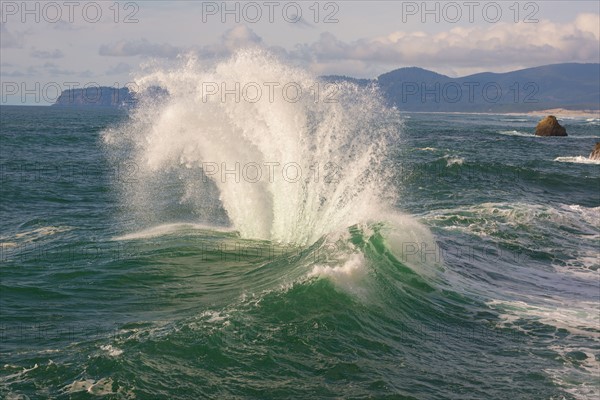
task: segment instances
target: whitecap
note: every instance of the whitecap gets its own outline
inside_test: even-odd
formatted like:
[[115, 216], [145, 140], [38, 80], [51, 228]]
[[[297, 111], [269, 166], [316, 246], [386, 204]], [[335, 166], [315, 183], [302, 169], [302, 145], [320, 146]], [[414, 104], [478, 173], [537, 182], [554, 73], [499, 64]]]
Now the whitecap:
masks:
[[568, 157], [558, 157], [554, 159], [554, 161], [567, 163], [588, 164], [596, 165], [600, 165], [600, 160], [594, 160], [587, 158], [589, 157], [578, 156], [570, 157], [566, 156]]
[[450, 167], [454, 165], [463, 165], [464, 161], [465, 161], [464, 158], [460, 157], [454, 157], [446, 156], [447, 164], [447, 165], [445, 166]]
[[110, 345], [102, 345], [101, 348], [103, 350], [111, 357], [117, 357], [123, 354], [123, 350], [120, 349], [113, 346], [109, 344]]
[[535, 134], [521, 131], [513, 130], [505, 130], [501, 131], [498, 131], [499, 134], [510, 136], [530, 137], [536, 137], [536, 135]]
[[183, 223], [173, 223], [169, 224], [165, 224], [141, 230], [141, 231], [131, 233], [115, 237], [111, 240], [120, 241], [145, 239], [170, 235], [183, 232], [204, 233], [208, 231], [211, 232], [228, 233], [235, 232], [235, 230], [231, 228], [218, 226], [213, 226], [205, 224]]

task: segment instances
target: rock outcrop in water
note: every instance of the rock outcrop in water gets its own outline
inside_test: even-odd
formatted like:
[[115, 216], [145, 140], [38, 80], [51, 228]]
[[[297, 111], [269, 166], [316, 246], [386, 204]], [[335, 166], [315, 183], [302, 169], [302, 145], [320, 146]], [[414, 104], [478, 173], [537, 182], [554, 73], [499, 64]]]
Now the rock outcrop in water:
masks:
[[536, 127], [535, 136], [568, 136], [565, 128], [559, 124], [555, 116], [550, 115], [546, 117], [539, 122]]
[[135, 99], [128, 88], [94, 87], [71, 89], [63, 91], [56, 101], [54, 106], [67, 107], [128, 107], [135, 104]]
[[599, 160], [600, 162], [600, 142], [597, 142], [593, 150], [590, 154], [589, 159], [594, 160]]
[[154, 101], [161, 101], [167, 98], [169, 94], [165, 89], [157, 86], [152, 86], [141, 92], [130, 91], [127, 87], [122, 88], [108, 87], [101, 86], [99, 87], [94, 87], [71, 89], [63, 91], [53, 106], [66, 107], [79, 107], [126, 108], [135, 107], [143, 96]]

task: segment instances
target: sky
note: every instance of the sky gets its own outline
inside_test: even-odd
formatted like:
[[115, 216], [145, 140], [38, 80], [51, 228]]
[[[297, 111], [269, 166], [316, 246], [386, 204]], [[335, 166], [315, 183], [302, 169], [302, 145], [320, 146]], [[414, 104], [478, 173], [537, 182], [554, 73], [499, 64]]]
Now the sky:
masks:
[[0, 1], [0, 58], [1, 104], [48, 104], [56, 98], [58, 89], [98, 85], [122, 87], [147, 66], [173, 63], [191, 54], [207, 64], [231, 56], [238, 48], [261, 47], [288, 62], [318, 75], [344, 75], [361, 78], [372, 78], [400, 67], [417, 66], [455, 77], [486, 71], [501, 72], [542, 65], [567, 62], [600, 63], [600, 2], [596, 1], [447, 1], [437, 2], [407, 1], [246, 1], [242, 2], [146, 1]]

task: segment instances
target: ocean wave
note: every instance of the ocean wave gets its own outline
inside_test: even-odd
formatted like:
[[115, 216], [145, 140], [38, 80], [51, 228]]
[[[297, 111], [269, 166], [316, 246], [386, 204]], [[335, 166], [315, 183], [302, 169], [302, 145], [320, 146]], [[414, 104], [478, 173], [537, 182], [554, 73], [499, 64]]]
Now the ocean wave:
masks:
[[[457, 234], [462, 234], [468, 237], [476, 238], [482, 249], [491, 248], [498, 258], [493, 258], [494, 262], [506, 262], [506, 279], [512, 279], [523, 273], [523, 269], [509, 270], [512, 266], [521, 265], [527, 260], [536, 269], [545, 274], [549, 271], [557, 272], [565, 279], [577, 278], [577, 274], [582, 274], [580, 283], [590, 282], [591, 276], [599, 271], [598, 259], [592, 256], [597, 253], [597, 241], [600, 236], [598, 225], [600, 211], [598, 207], [585, 207], [577, 205], [545, 205], [522, 203], [483, 203], [483, 204], [431, 211], [423, 215], [424, 221], [429, 225], [448, 232], [445, 236], [451, 238]], [[479, 255], [482, 262], [489, 262], [490, 256]], [[591, 288], [586, 292], [581, 291], [580, 295], [591, 296]], [[520, 279], [531, 280], [531, 276], [525, 275]]]
[[117, 241], [136, 240], [178, 234], [196, 234], [200, 235], [207, 232], [220, 233], [235, 233], [236, 231], [232, 228], [204, 224], [186, 223], [170, 223], [152, 227], [136, 232], [130, 233], [115, 237], [111, 240]]
[[359, 296], [364, 295], [366, 291], [365, 287], [361, 284], [365, 279], [368, 272], [364, 255], [360, 253], [356, 253], [351, 255], [343, 264], [331, 266], [319, 264], [315, 265], [308, 275], [309, 278], [316, 277], [329, 279], [337, 286], [348, 292], [352, 293]]
[[71, 227], [65, 226], [45, 226], [36, 229], [18, 233], [14, 235], [15, 238], [20, 239], [34, 240], [41, 237], [53, 235], [71, 230]]
[[[597, 372], [600, 367], [600, 363], [596, 356], [597, 349], [585, 342], [581, 345], [577, 344], [582, 337], [591, 339], [593, 344], [600, 341], [600, 310], [597, 302], [567, 301], [563, 299], [556, 301], [545, 298], [540, 305], [540, 299], [536, 298], [529, 302], [517, 301], [492, 300], [487, 303], [490, 308], [501, 313], [497, 317], [501, 320], [497, 324], [498, 328], [515, 329], [523, 332], [529, 336], [535, 337], [540, 323], [554, 328], [556, 333], [547, 337], [545, 341], [548, 345], [548, 349], [557, 353], [557, 358], [563, 363], [562, 367], [545, 369], [544, 371], [552, 380], [556, 384], [576, 399], [585, 400], [598, 397], [600, 390], [593, 382], [598, 380]], [[562, 335], [556, 334], [561, 330], [566, 331], [572, 340], [568, 340]]]
[[465, 160], [463, 157], [456, 156], [454, 155], [447, 154], [442, 157], [441, 157], [436, 160], [441, 162], [445, 161], [446, 163], [446, 167], [451, 167], [455, 165], [456, 165], [460, 166], [464, 164]]
[[[555, 265], [554, 267], [556, 271], [563, 275], [571, 276], [577, 279], [586, 281], [597, 282], [600, 272], [600, 256], [596, 250], [590, 249], [584, 249], [578, 251], [576, 256], [565, 261], [563, 265]], [[600, 239], [599, 235], [596, 240]]]
[[566, 210], [575, 212], [582, 216], [582, 218], [592, 225], [597, 225], [600, 221], [600, 206], [596, 207], [587, 207], [579, 205], [564, 205], [560, 207]]
[[502, 121], [507, 122], [528, 122], [532, 119], [524, 118], [505, 118], [507, 119], [502, 119]]
[[446, 167], [450, 167], [454, 165], [463, 165], [465, 159], [461, 157], [456, 157], [446, 156], [444, 157], [447, 161]]
[[[269, 96], [259, 97], [256, 101], [222, 102], [220, 96], [208, 96], [201, 82], [225, 82], [233, 86], [242, 82], [294, 82], [302, 93], [309, 93], [319, 79], [307, 72], [283, 63], [267, 51], [239, 50], [229, 59], [207, 66], [190, 56], [174, 68], [158, 68], [152, 73], [135, 79], [139, 88], [158, 86], [169, 92], [169, 101], [161, 104], [142, 100], [127, 123], [103, 132], [105, 148], [114, 160], [124, 157], [139, 167], [136, 182], [119, 186], [123, 202], [140, 213], [138, 220], [150, 219], [165, 208], [160, 204], [156, 205], [157, 198], [170, 198], [173, 202], [190, 200], [192, 191], [198, 194], [198, 201], [191, 205], [195, 214], [205, 213], [201, 208], [206, 203], [219, 204], [232, 226], [246, 239], [263, 239], [303, 245], [313, 243], [329, 232], [367, 220], [390, 200], [382, 198], [385, 186], [392, 184], [391, 171], [384, 167], [388, 147], [400, 138], [402, 120], [398, 111], [386, 106], [381, 94], [375, 88], [364, 88], [350, 83], [338, 84], [335, 89], [336, 102], [317, 102], [308, 97], [293, 101], [272, 101]], [[274, 95], [286, 100], [285, 86], [276, 86]], [[217, 218], [207, 209], [204, 217], [211, 222]], [[181, 197], [182, 187], [194, 187]], [[166, 187], [165, 181], [173, 182], [177, 187]], [[177, 171], [179, 180], [168, 179]], [[359, 134], [368, 128], [369, 135]], [[274, 169], [264, 164], [275, 165]]]
[[121, 349], [108, 344], [109, 345], [104, 345], [100, 346], [101, 350], [105, 351], [108, 356], [111, 357], [117, 357], [123, 354], [123, 350]]
[[600, 329], [592, 327], [598, 327], [600, 323], [600, 309], [597, 302], [591, 302], [573, 301], [569, 304], [565, 304], [565, 299], [532, 298], [528, 301], [516, 300], [491, 300], [487, 302], [489, 307], [500, 312], [499, 318], [500, 318], [499, 326], [518, 329], [528, 333], [527, 328], [519, 326], [517, 323], [519, 319], [533, 319], [537, 321], [556, 328], [567, 330], [570, 334], [588, 337], [595, 340], [600, 340]]
[[457, 228], [461, 227], [471, 231], [476, 234], [483, 233], [492, 234], [500, 228], [502, 224], [508, 224], [517, 231], [523, 232], [523, 228], [539, 228], [541, 224], [557, 227], [566, 225], [586, 231], [590, 228], [598, 229], [597, 224], [600, 217], [600, 207], [586, 207], [579, 205], [567, 205], [563, 204], [556, 207], [545, 205], [515, 202], [517, 203], [505, 202], [501, 203], [483, 203], [470, 206], [448, 209], [434, 210], [425, 214], [424, 218], [433, 222], [437, 222], [452, 228]]
[[425, 151], [437, 151], [437, 148], [431, 147], [425, 147], [423, 148], [416, 148], [416, 150]]
[[536, 135], [535, 134], [521, 131], [513, 130], [504, 130], [496, 132], [503, 135], [511, 136], [530, 137], [536, 137]]
[[587, 120], [586, 118], [587, 125], [595, 126], [600, 125], [600, 118], [588, 118]]
[[0, 236], [0, 245], [4, 248], [13, 248], [28, 244], [62, 233], [72, 230], [72, 227], [66, 226], [44, 226], [38, 228], [15, 233], [11, 235]]
[[97, 380], [93, 379], [83, 379], [75, 381], [68, 385], [62, 388], [62, 392], [66, 394], [72, 394], [80, 392], [85, 392], [90, 395], [96, 396], [119, 395], [123, 396], [123, 398], [134, 398], [133, 393], [123, 393], [122, 390], [113, 391], [114, 381], [110, 378], [102, 378]]
[[600, 165], [600, 160], [592, 160], [587, 157], [581, 156], [566, 156], [564, 157], [558, 157], [554, 159], [554, 161], [559, 162], [568, 163], [587, 164], [596, 165]]

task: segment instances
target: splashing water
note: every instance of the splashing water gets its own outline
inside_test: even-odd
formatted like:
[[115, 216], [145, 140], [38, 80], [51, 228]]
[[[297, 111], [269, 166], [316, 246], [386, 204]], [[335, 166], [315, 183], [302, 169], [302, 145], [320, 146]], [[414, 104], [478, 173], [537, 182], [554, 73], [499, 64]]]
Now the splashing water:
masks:
[[177, 196], [180, 204], [191, 202], [193, 211], [207, 222], [216, 222], [219, 208], [225, 211], [227, 221], [244, 237], [302, 244], [314, 242], [325, 234], [377, 216], [386, 202], [382, 195], [389, 180], [386, 165], [386, 150], [391, 142], [398, 140], [401, 122], [396, 111], [385, 107], [375, 87], [359, 87], [349, 83], [327, 84], [304, 71], [284, 64], [269, 54], [258, 50], [244, 50], [229, 59], [207, 67], [191, 56], [174, 69], [159, 69], [135, 80], [141, 92], [155, 85], [165, 89], [169, 95], [161, 101], [144, 97], [126, 124], [105, 132], [103, 137], [111, 155], [126, 154], [126, 159], [135, 164], [135, 181], [123, 186], [124, 199], [140, 212], [155, 213], [161, 207], [151, 206], [160, 197], [167, 202]]

